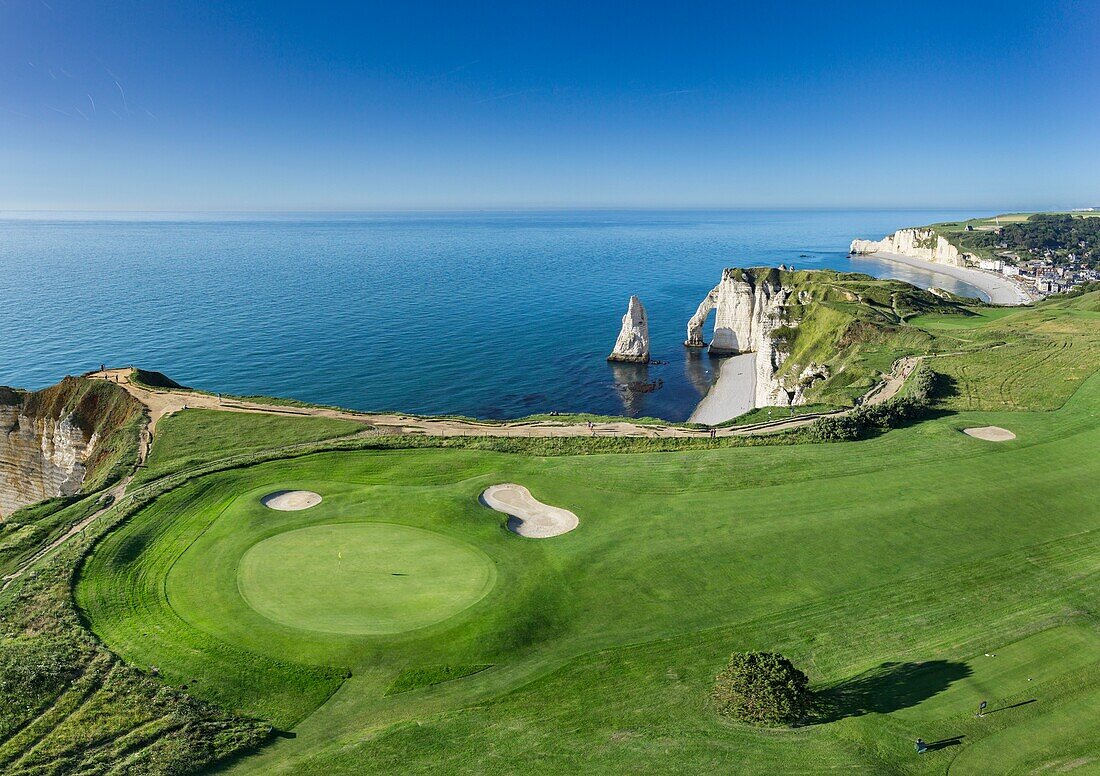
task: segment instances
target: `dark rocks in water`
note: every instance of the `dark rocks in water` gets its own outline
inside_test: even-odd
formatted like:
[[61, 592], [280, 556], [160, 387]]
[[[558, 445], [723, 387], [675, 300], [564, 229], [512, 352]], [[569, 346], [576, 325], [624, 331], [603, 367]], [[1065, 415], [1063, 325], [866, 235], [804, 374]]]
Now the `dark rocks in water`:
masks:
[[658, 379], [654, 381], [636, 381], [628, 383], [621, 383], [616, 385], [617, 389], [624, 392], [639, 394], [651, 393], [663, 387], [663, 379]]

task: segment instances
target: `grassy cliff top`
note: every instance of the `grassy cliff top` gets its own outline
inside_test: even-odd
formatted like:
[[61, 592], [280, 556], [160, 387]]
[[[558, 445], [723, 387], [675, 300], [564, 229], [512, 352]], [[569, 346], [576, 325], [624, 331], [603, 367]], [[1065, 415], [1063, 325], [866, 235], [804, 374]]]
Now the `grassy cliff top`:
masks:
[[0, 386], [0, 406], [20, 405], [23, 401], [23, 394], [19, 391], [8, 386]]
[[725, 275], [756, 285], [765, 281], [792, 289], [786, 308], [788, 324], [776, 332], [776, 338], [789, 354], [778, 373], [791, 389], [803, 371], [812, 365], [828, 367], [829, 376], [807, 390], [808, 401], [848, 406], [875, 384], [881, 373], [888, 372], [899, 357], [929, 353], [937, 347], [934, 335], [909, 323], [914, 317], [923, 316], [964, 319], [976, 314], [960, 299], [941, 297], [902, 281], [827, 270], [786, 270], [762, 268], [730, 268]]

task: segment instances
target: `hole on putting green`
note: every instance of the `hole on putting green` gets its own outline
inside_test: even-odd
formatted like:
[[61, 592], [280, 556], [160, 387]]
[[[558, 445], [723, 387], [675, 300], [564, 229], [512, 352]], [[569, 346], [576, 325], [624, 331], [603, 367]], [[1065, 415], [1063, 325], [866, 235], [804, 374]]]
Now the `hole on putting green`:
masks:
[[[266, 538], [246, 551], [238, 564], [238, 587], [244, 600], [259, 614], [283, 625], [304, 630], [360, 635], [400, 633], [438, 623], [475, 604], [489, 592], [495, 581], [495, 570], [489, 557], [476, 547], [452, 537], [409, 526], [381, 523], [345, 523], [309, 526]], [[405, 568], [404, 572], [391, 572], [394, 564]]]

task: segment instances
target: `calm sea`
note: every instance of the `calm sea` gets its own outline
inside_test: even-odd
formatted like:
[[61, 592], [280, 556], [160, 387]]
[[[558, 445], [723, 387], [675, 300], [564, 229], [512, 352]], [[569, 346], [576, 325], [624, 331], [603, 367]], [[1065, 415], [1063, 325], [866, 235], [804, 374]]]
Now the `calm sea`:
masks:
[[[949, 277], [844, 255], [852, 237], [878, 238], [901, 227], [981, 215], [970, 211], [557, 211], [424, 214], [160, 214], [156, 215], [0, 214], [0, 383], [35, 389], [101, 364], [139, 364], [196, 387], [236, 394], [267, 394], [353, 408], [508, 418], [555, 410], [685, 419], [714, 378], [716, 362], [682, 348], [686, 322], [724, 267], [787, 264], [890, 276], [975, 296], [979, 292]], [[649, 313], [654, 358], [667, 363], [645, 367], [615, 367], [606, 362], [630, 294], [640, 295]]]

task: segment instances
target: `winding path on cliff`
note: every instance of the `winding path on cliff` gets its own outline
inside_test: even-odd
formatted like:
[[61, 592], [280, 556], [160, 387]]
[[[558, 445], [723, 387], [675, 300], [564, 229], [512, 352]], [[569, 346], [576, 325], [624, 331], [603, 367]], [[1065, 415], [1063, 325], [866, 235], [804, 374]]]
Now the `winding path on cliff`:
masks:
[[[588, 424], [545, 421], [484, 422], [394, 414], [372, 414], [318, 407], [282, 406], [178, 389], [149, 389], [132, 381], [133, 370], [128, 367], [95, 372], [85, 375], [91, 379], [109, 380], [121, 386], [147, 408], [149, 419], [140, 436], [138, 458], [134, 471], [109, 489], [101, 499], [102, 507], [74, 525], [17, 569], [2, 578], [1, 592], [26, 573], [33, 565], [82, 532], [126, 495], [136, 473], [148, 457], [159, 421], [168, 415], [187, 409], [204, 409], [220, 411], [331, 418], [362, 423], [366, 434], [413, 434], [437, 436], [545, 437], [576, 437], [707, 438], [711, 432], [708, 428], [691, 428], [679, 425], [643, 424], [621, 421]], [[851, 410], [841, 410], [831, 413], [808, 414], [786, 419], [747, 425], [714, 428], [716, 437], [742, 437], [776, 433], [805, 426], [824, 415], [843, 415]], [[896, 395], [923, 357], [907, 357], [898, 360], [889, 375], [863, 397], [862, 404], [878, 404]]]
[[[378, 414], [319, 407], [277, 405], [178, 389], [150, 389], [133, 382], [131, 368], [121, 368], [88, 374], [91, 379], [105, 379], [117, 383], [148, 408], [150, 416], [149, 431], [151, 437], [158, 421], [166, 415], [186, 409], [205, 409], [218, 411], [259, 413], [280, 415], [324, 417], [361, 423], [381, 434], [414, 434], [438, 436], [544, 437], [583, 437], [706, 438], [711, 430], [672, 424], [643, 424], [624, 421], [597, 422], [592, 424], [548, 421], [549, 420], [498, 422], [426, 417], [398, 414]], [[876, 404], [895, 396], [922, 357], [907, 357], [898, 360], [889, 375], [863, 397], [862, 404]], [[807, 414], [788, 419], [748, 425], [720, 427], [715, 430], [717, 437], [751, 436], [777, 432], [808, 425], [822, 414]], [[830, 414], [844, 414], [850, 410], [841, 410]]]

